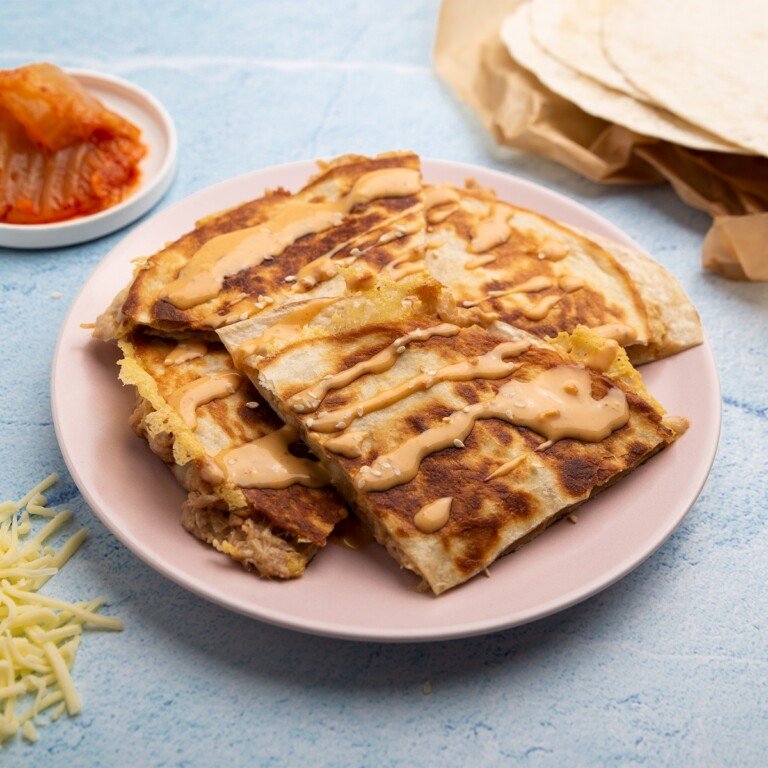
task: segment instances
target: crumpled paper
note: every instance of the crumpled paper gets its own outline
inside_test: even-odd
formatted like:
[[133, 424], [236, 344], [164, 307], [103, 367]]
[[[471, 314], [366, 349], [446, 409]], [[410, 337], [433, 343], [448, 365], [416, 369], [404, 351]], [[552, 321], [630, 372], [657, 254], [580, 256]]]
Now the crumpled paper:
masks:
[[433, 60], [438, 73], [477, 114], [498, 143], [549, 158], [594, 181], [604, 183], [648, 183], [669, 182], [682, 201], [713, 216], [714, 222], [703, 243], [703, 266], [729, 279], [768, 280], [768, 158], [694, 150], [642, 135], [589, 114], [547, 88], [512, 59], [497, 34], [501, 23], [523, 0], [443, 0]]

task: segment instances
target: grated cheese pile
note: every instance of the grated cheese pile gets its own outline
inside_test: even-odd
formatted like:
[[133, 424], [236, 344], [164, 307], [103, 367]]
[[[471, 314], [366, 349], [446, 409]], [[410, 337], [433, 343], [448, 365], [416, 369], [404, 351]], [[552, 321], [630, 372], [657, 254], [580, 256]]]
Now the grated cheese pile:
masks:
[[[117, 618], [103, 616], [97, 613], [105, 602], [104, 598], [71, 604], [39, 593], [39, 589], [64, 566], [85, 540], [87, 529], [78, 530], [57, 550], [45, 543], [71, 519], [69, 511], [56, 512], [46, 507], [44, 492], [58, 481], [54, 473], [34, 488], [17, 503], [7, 501], [0, 504], [0, 745], [20, 731], [27, 741], [37, 741], [37, 727], [46, 723], [42, 713], [50, 708], [50, 720], [55, 721], [66, 711], [71, 717], [80, 711], [81, 703], [70, 674], [84, 628], [122, 630], [122, 622]], [[42, 525], [35, 525], [40, 518], [48, 520]]]

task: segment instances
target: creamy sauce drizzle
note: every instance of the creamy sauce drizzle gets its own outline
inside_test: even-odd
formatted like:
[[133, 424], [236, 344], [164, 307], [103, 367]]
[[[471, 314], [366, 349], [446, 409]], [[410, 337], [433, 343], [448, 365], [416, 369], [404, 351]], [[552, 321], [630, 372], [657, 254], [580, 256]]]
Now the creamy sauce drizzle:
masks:
[[471, 259], [465, 263], [464, 267], [468, 270], [473, 270], [486, 265], [496, 260], [496, 256], [492, 254], [484, 254]]
[[194, 430], [197, 425], [196, 409], [201, 406], [214, 400], [226, 397], [234, 393], [240, 385], [241, 377], [238, 373], [227, 373], [216, 376], [204, 376], [186, 384], [171, 394], [168, 400], [169, 405], [177, 411], [189, 428]]
[[591, 329], [604, 338], [612, 339], [622, 345], [626, 345], [631, 343], [637, 339], [637, 331], [631, 326], [619, 323], [612, 323], [599, 326]]
[[216, 458], [227, 477], [232, 483], [242, 488], [283, 489], [297, 483], [311, 488], [324, 486], [329, 483], [328, 474], [318, 462], [303, 458], [299, 458], [290, 453], [289, 446], [298, 440], [298, 434], [295, 428], [287, 425], [254, 441], [219, 454]]
[[538, 255], [539, 259], [547, 259], [551, 261], [561, 261], [569, 255], [569, 248], [564, 244], [560, 242], [555, 238], [545, 238], [540, 244], [538, 250]]
[[423, 533], [434, 533], [441, 529], [448, 522], [452, 501], [452, 497], [444, 497], [425, 505], [415, 514], [413, 522], [416, 528]]
[[451, 206], [444, 206], [434, 210], [427, 211], [426, 216], [427, 223], [431, 224], [435, 224], [443, 222], [453, 214], [457, 210], [458, 206], [455, 205]]
[[207, 351], [207, 342], [196, 339], [189, 339], [178, 342], [174, 348], [165, 358], [163, 362], [165, 366], [172, 366], [204, 356]]
[[574, 275], [562, 275], [559, 279], [559, 287], [568, 294], [584, 287], [584, 281], [581, 277]]
[[554, 286], [551, 278], [544, 276], [535, 276], [520, 284], [507, 289], [502, 289], [489, 291], [487, 296], [477, 300], [461, 302], [464, 307], [472, 307], [477, 306], [487, 300], [493, 298], [498, 298], [519, 293], [536, 293]]
[[458, 192], [448, 185], [432, 185], [424, 189], [424, 207], [426, 211], [448, 203], [458, 203], [460, 199]]
[[326, 203], [310, 203], [294, 198], [287, 201], [267, 222], [212, 238], [195, 253], [180, 273], [179, 277], [167, 286], [163, 296], [179, 309], [187, 309], [214, 298], [220, 291], [226, 277], [256, 266], [278, 255], [300, 238], [339, 226], [356, 205], [367, 203], [379, 198], [400, 197], [416, 194], [422, 189], [418, 171], [405, 168], [391, 168], [374, 171], [363, 175], [356, 181], [349, 193], [337, 201]]
[[343, 297], [324, 298], [312, 299], [303, 303], [293, 310], [285, 314], [278, 322], [264, 330], [261, 334], [240, 344], [231, 355], [238, 366], [253, 354], [264, 355], [272, 343], [278, 341], [288, 342], [297, 333], [297, 328], [305, 325], [315, 318], [321, 311], [339, 301]]
[[200, 465], [200, 477], [206, 482], [213, 486], [216, 486], [222, 483], [225, 479], [224, 473], [213, 458], [204, 458]]
[[506, 206], [496, 205], [493, 209], [489, 217], [479, 222], [472, 230], [472, 235], [469, 245], [469, 251], [473, 253], [483, 253], [507, 241], [511, 233], [509, 222], [512, 212]]
[[331, 279], [339, 274], [339, 266], [346, 266], [352, 261], [343, 259], [333, 260], [329, 255], [325, 255], [300, 268], [296, 275], [296, 280], [293, 286], [294, 292], [305, 292], [310, 290], [320, 283]]
[[[491, 401], [475, 404], [452, 414], [446, 422], [406, 441], [390, 453], [379, 456], [371, 466], [361, 468], [357, 478], [357, 486], [368, 491], [383, 491], [411, 480], [416, 476], [421, 462], [425, 457], [445, 448], [453, 447], [460, 448], [478, 419], [497, 418], [518, 426], [526, 427], [553, 442], [568, 437], [597, 443], [628, 422], [629, 410], [625, 393], [613, 386], [600, 401], [591, 397], [591, 377], [585, 369], [569, 366], [559, 366], [545, 371], [529, 382], [511, 381], [504, 385]], [[565, 391], [564, 385], [571, 382], [576, 383], [578, 391], [573, 395]]]
[[414, 394], [446, 381], [457, 382], [479, 379], [496, 379], [506, 377], [518, 367], [517, 363], [508, 361], [530, 348], [530, 342], [512, 341], [500, 344], [482, 356], [443, 367], [431, 373], [423, 373], [390, 389], [384, 390], [371, 397], [343, 408], [327, 412], [313, 420], [312, 429], [319, 432], [333, 432], [343, 430], [358, 418], [390, 406]]
[[523, 454], [515, 457], [509, 461], [504, 463], [488, 475], [485, 479], [486, 482], [496, 478], [501, 477], [506, 475], [520, 465], [526, 458], [525, 454]]
[[450, 337], [457, 335], [461, 330], [458, 326], [446, 323], [430, 327], [417, 329], [397, 339], [390, 345], [369, 359], [356, 364], [347, 370], [326, 377], [292, 396], [288, 401], [289, 406], [296, 412], [303, 413], [316, 410], [328, 392], [346, 387], [361, 376], [385, 372], [391, 368], [399, 357], [398, 348], [405, 347], [415, 341], [425, 341], [435, 336]]
[[561, 295], [551, 295], [542, 298], [540, 301], [534, 304], [520, 304], [518, 308], [523, 315], [528, 319], [536, 321], [541, 320], [550, 312], [555, 305], [559, 303], [562, 297]]
[[391, 269], [391, 276], [394, 281], [399, 281], [410, 275], [425, 271], [426, 269], [426, 264], [422, 261], [407, 261]]
[[351, 459], [360, 457], [362, 454], [362, 445], [367, 436], [365, 432], [353, 431], [344, 433], [329, 439], [322, 446], [331, 452], [339, 454]]
[[203, 318], [203, 322], [210, 327], [217, 328], [250, 318], [254, 314], [262, 310], [266, 307], [274, 303], [274, 299], [269, 296], [259, 295], [258, 298], [248, 297], [242, 299], [231, 305], [225, 313], [221, 314], [218, 311], [210, 313]]

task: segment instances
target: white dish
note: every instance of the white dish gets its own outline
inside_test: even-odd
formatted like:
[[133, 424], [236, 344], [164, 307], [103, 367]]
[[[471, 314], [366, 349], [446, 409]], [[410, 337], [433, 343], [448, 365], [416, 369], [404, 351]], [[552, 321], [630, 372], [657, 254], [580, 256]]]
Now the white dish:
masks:
[[99, 238], [130, 224], [156, 205], [169, 188], [176, 172], [178, 144], [175, 126], [168, 112], [154, 97], [136, 85], [115, 77], [92, 71], [75, 69], [68, 71], [93, 95], [107, 106], [139, 127], [148, 151], [141, 163], [141, 179], [136, 189], [120, 203], [97, 213], [60, 222], [37, 225], [25, 225], [0, 223], [0, 246], [21, 249], [40, 249], [66, 246]]
[[[316, 167], [308, 161], [253, 172], [208, 188], [164, 210], [135, 229], [109, 253], [81, 289], [63, 326], [53, 362], [52, 404], [57, 436], [70, 472], [92, 509], [123, 543], [154, 568], [194, 592], [229, 608], [268, 622], [308, 632], [346, 638], [385, 641], [435, 640], [484, 633], [522, 624], [566, 608], [602, 590], [632, 570], [664, 542], [691, 508], [710, 470], [718, 441], [721, 411], [719, 385], [713, 356], [708, 343], [642, 369], [651, 390], [673, 413], [690, 417], [693, 426], [679, 442], [579, 509], [579, 524], [558, 523], [531, 543], [491, 566], [491, 579], [478, 578], [437, 598], [414, 592], [415, 577], [399, 568], [378, 545], [352, 552], [331, 546], [319, 553], [303, 578], [288, 583], [264, 582], [184, 532], [177, 521], [184, 494], [166, 468], [128, 428], [134, 393], [116, 382], [116, 348], [92, 340], [79, 323], [93, 321], [130, 278], [132, 257], [150, 253], [194, 226], [196, 219], [258, 196], [265, 187], [298, 188]], [[628, 237], [584, 207], [539, 186], [488, 169], [440, 161], [423, 160], [425, 179], [461, 184], [468, 176], [497, 190], [501, 198], [632, 245]]]

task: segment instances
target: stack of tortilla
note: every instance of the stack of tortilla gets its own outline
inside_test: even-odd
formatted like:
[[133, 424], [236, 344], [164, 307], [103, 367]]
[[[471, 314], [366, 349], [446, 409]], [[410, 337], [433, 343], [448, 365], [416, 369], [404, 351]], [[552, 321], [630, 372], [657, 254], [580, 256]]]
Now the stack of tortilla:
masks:
[[94, 336], [121, 346], [120, 379], [136, 390], [136, 407], [128, 422], [188, 492], [180, 520], [186, 530], [263, 578], [298, 578], [348, 515], [357, 516], [401, 565], [414, 571], [435, 594], [466, 581], [673, 442], [685, 429], [684, 421], [668, 417], [646, 389], [633, 365], [679, 353], [703, 340], [698, 315], [674, 278], [645, 254], [507, 203], [469, 180], [464, 187], [425, 184], [416, 154], [394, 151], [374, 157], [347, 155], [319, 165], [317, 174], [294, 195], [280, 188], [199, 222], [196, 228], [151, 256], [140, 257], [132, 280], [97, 320]]
[[477, 14], [468, 0], [444, 0], [435, 58], [438, 72], [470, 103], [501, 143], [550, 157], [597, 181], [615, 183], [669, 181], [686, 202], [716, 217], [704, 246], [704, 265], [728, 278], [768, 280], [768, 262], [762, 245], [768, 235], [768, 106], [763, 95], [768, 91], [768, 70], [765, 59], [768, 19], [759, 0], [680, 0], [495, 0], [487, 3], [485, 14]]

